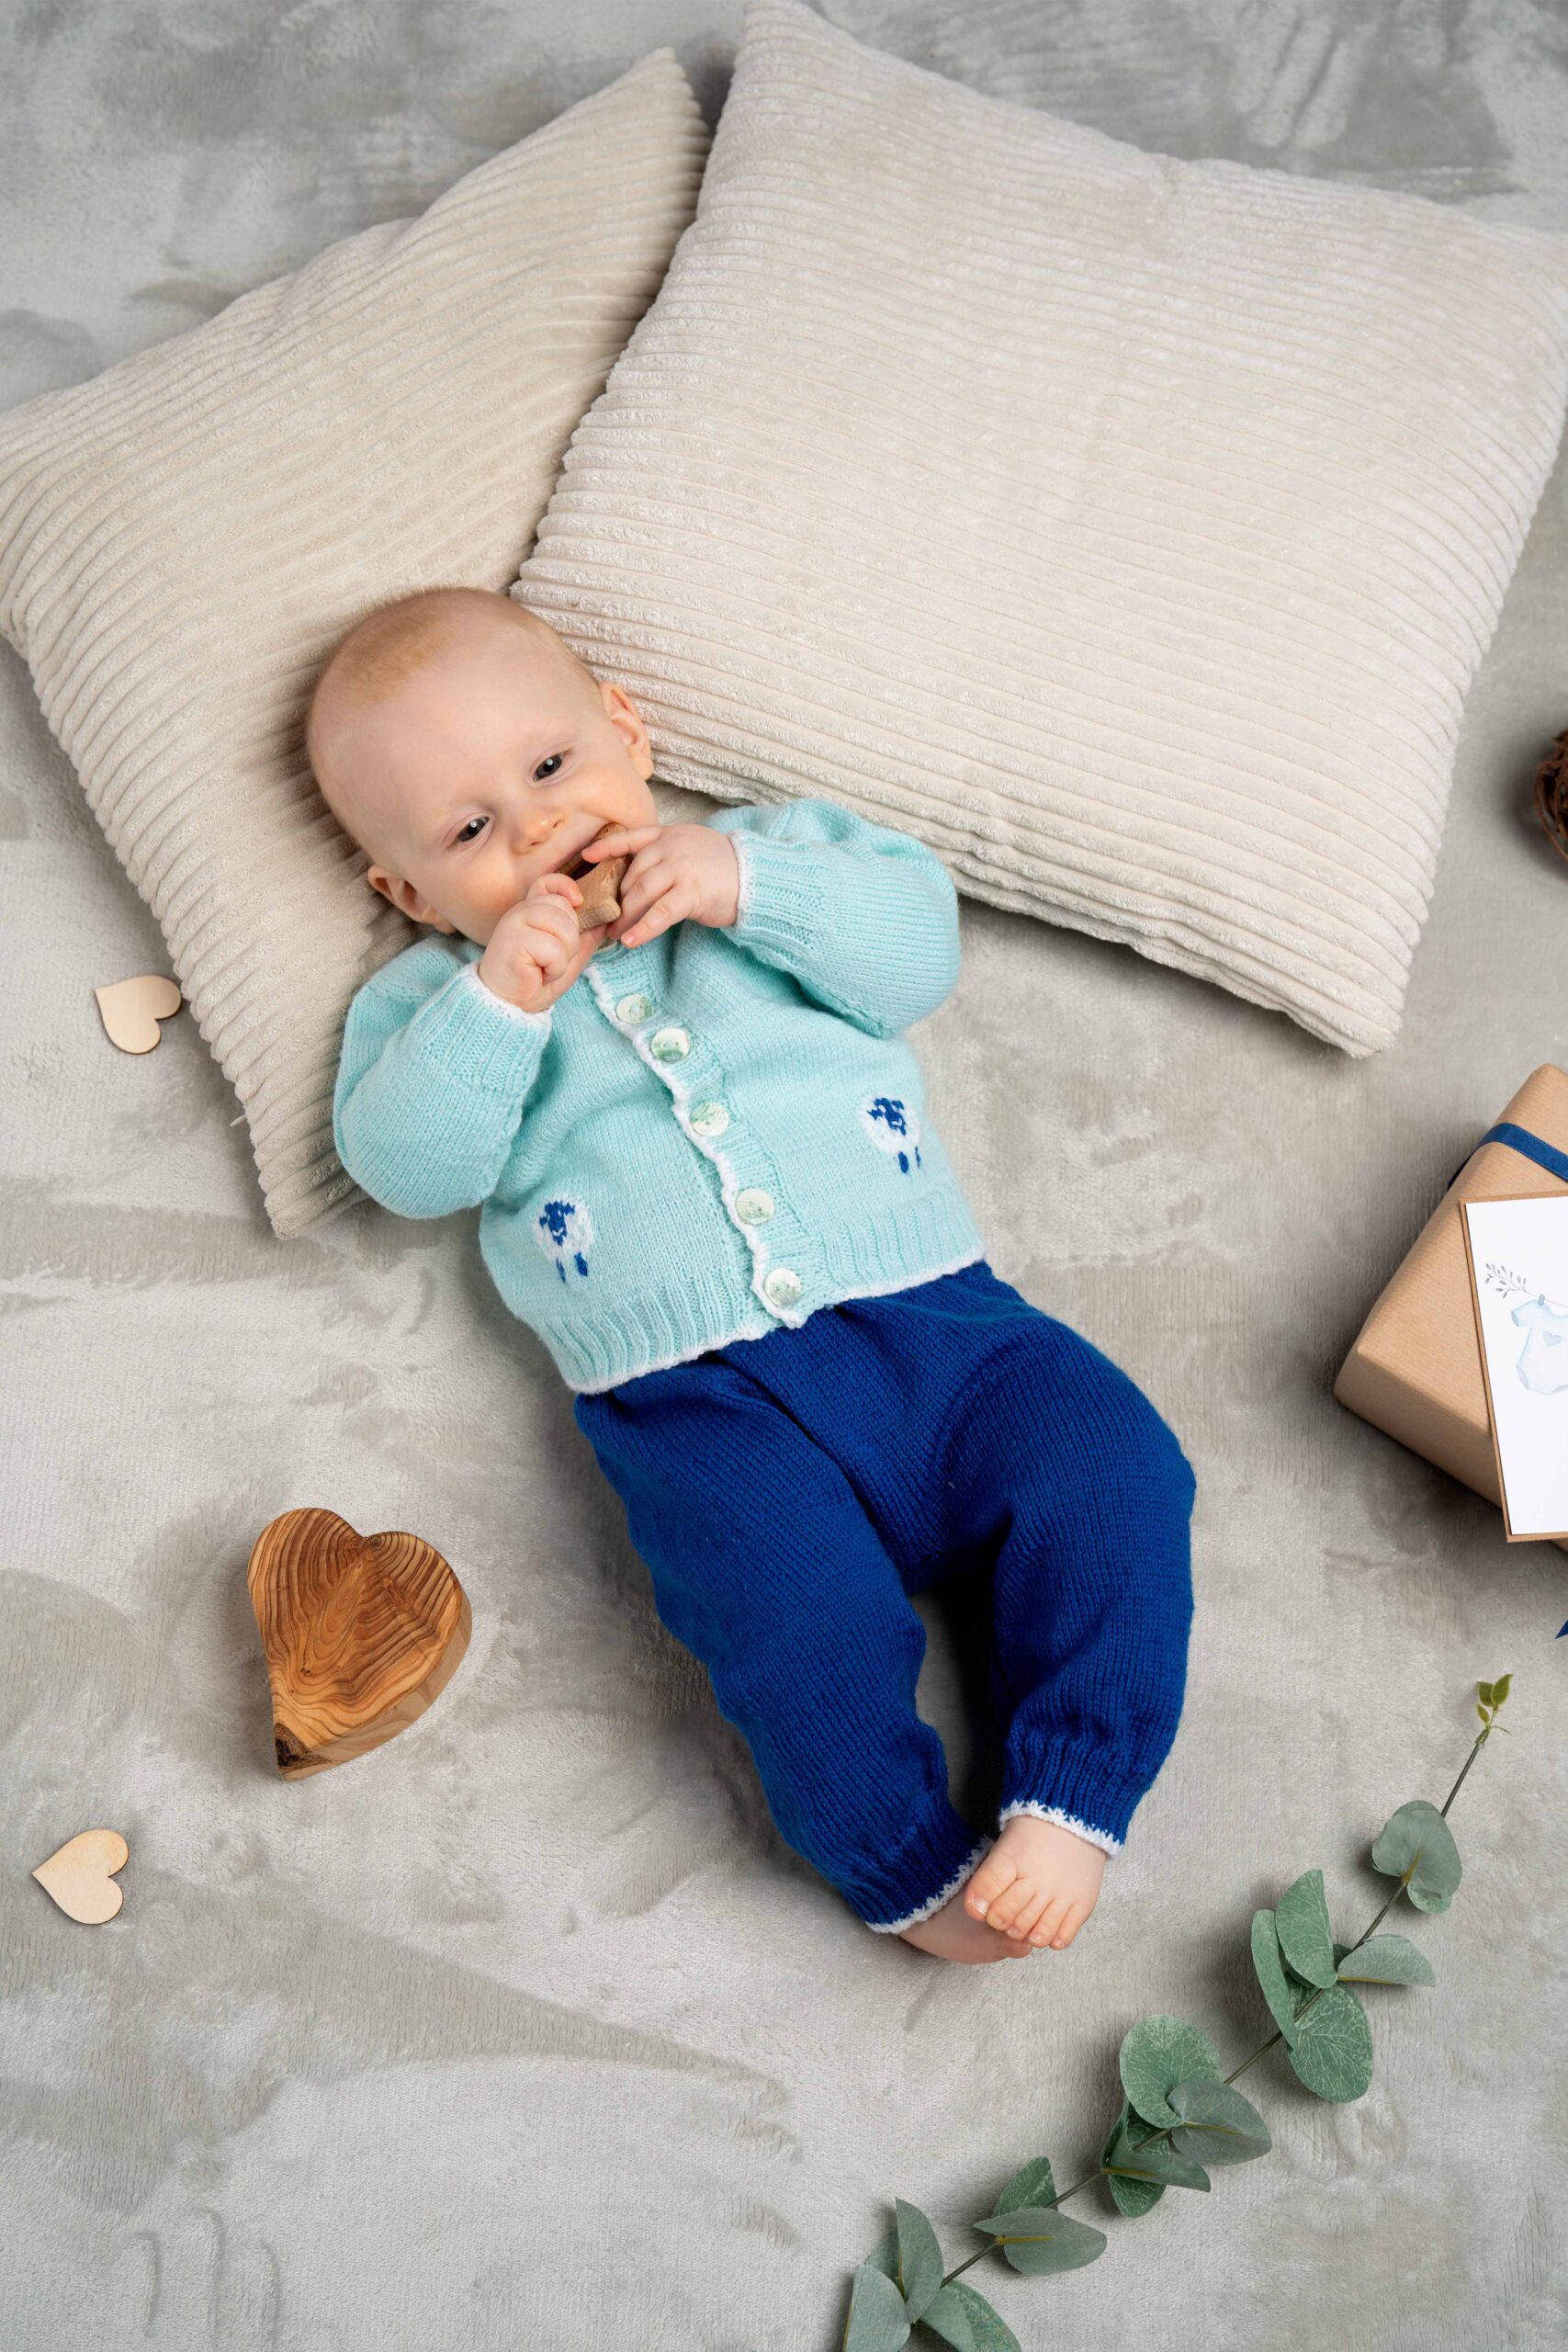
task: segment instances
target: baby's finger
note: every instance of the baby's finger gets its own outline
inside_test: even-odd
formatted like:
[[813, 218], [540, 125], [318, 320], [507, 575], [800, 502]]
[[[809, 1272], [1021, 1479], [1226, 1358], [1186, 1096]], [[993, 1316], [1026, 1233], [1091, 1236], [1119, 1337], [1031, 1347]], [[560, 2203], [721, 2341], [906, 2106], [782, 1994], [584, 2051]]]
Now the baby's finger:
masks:
[[529, 903], [528, 910], [531, 917], [544, 922], [553, 928], [558, 926], [563, 936], [570, 936], [575, 927], [577, 908], [581, 905], [581, 892], [579, 886], [564, 876], [555, 876], [547, 878], [567, 887], [555, 888], [547, 893], [543, 892]]
[[679, 871], [667, 857], [656, 850], [639, 854], [632, 859], [617, 888], [617, 894], [625, 924], [634, 922], [641, 911], [678, 880]]
[[574, 917], [561, 901], [559, 923], [536, 923], [523, 933], [517, 944], [519, 950], [553, 976], [562, 969], [575, 949], [579, 936]]
[[690, 911], [690, 894], [682, 889], [678, 880], [671, 880], [633, 921], [621, 936], [624, 944], [637, 945], [661, 932]]
[[646, 845], [655, 840], [662, 830], [661, 825], [655, 824], [637, 828], [620, 827], [591, 842], [581, 854], [586, 860], [595, 862], [606, 855], [617, 855]]

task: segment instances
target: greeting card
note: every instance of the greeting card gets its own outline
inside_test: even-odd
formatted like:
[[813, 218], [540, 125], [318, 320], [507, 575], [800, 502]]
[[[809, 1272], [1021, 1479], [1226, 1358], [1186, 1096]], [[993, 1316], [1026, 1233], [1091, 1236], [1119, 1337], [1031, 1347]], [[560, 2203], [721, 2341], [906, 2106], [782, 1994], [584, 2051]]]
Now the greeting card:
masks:
[[1512, 1542], [1568, 1535], [1568, 1194], [1558, 1193], [1461, 1203], [1507, 1535]]

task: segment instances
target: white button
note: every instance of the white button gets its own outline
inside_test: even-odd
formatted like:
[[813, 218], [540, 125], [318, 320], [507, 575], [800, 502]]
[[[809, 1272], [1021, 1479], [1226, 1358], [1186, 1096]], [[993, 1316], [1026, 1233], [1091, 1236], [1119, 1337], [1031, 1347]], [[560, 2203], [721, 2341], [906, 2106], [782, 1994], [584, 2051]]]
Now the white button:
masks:
[[693, 1132], [705, 1136], [716, 1136], [723, 1134], [728, 1126], [730, 1114], [725, 1105], [718, 1102], [705, 1102], [694, 1107], [689, 1115], [689, 1124]]
[[649, 1049], [654, 1057], [660, 1061], [675, 1061], [684, 1057], [690, 1050], [690, 1039], [688, 1034], [681, 1027], [668, 1027], [656, 1032], [649, 1041]]
[[764, 1189], [752, 1187], [742, 1190], [736, 1195], [735, 1205], [737, 1214], [741, 1220], [750, 1225], [764, 1222], [774, 1215], [775, 1204], [773, 1198]]
[[769, 1301], [779, 1307], [793, 1305], [801, 1295], [802, 1284], [798, 1274], [792, 1269], [778, 1267], [770, 1272], [764, 1279], [763, 1291]]
[[651, 1011], [650, 1001], [646, 995], [637, 993], [622, 998], [615, 1007], [616, 1018], [627, 1024], [634, 1025], [645, 1020]]

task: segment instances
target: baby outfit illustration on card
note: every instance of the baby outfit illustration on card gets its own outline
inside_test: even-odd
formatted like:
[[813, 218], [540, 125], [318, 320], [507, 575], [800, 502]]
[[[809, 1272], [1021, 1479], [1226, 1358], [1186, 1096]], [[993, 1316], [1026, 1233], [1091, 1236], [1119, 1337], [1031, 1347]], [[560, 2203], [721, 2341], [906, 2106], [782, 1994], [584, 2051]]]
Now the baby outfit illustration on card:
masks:
[[1513, 1310], [1513, 1321], [1527, 1328], [1527, 1338], [1516, 1369], [1522, 1383], [1537, 1394], [1556, 1395], [1568, 1387], [1568, 1311], [1540, 1296], [1527, 1300]]

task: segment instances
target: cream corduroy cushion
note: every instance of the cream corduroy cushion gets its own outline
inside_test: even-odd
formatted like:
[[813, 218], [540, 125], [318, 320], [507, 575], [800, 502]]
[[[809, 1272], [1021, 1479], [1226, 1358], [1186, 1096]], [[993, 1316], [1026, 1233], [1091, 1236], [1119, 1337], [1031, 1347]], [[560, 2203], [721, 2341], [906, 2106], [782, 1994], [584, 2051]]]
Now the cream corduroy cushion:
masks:
[[378, 225], [332, 246], [297, 272], [240, 297], [211, 322], [0, 417], [0, 628], [28, 662], [42, 707], [122, 865], [160, 922], [184, 995], [243, 1104], [272, 1223], [291, 1235], [357, 1194], [333, 1150], [330, 1108], [343, 1021], [355, 988], [421, 932], [368, 888], [366, 856], [342, 832], [315, 788], [302, 748], [303, 706], [318, 666], [342, 628], [371, 604], [421, 586], [456, 581], [503, 590], [525, 550], [570, 433], [655, 291], [695, 204], [708, 132], [673, 51], [665, 49], [460, 180], [416, 220]]
[[1568, 239], [1468, 219], [1429, 201], [1215, 161], [1178, 162], [966, 88], [861, 45], [793, 0], [753, 0], [696, 212], [656, 300], [578, 432], [514, 594], [640, 702], [665, 778], [728, 798], [827, 793], [932, 845], [964, 892], [1111, 938], [1274, 1008], [1356, 1055], [1392, 1040], [1431, 888], [1459, 718], [1560, 438], [1568, 376]]

